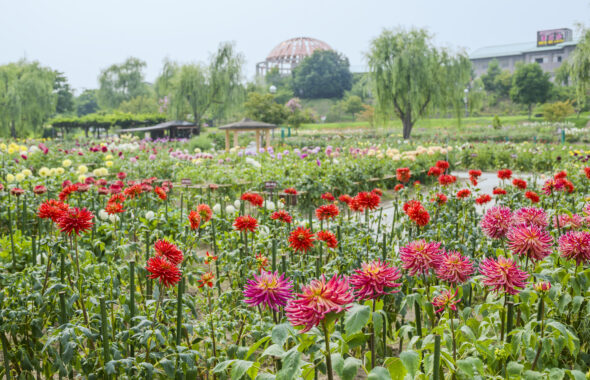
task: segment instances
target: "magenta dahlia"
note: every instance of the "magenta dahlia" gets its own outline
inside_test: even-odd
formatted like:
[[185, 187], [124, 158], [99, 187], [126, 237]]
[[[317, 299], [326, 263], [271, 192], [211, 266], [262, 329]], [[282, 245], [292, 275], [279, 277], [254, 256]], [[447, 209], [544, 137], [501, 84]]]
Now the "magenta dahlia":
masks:
[[456, 298], [458, 293], [457, 290], [453, 290], [452, 288], [442, 292], [437, 296], [433, 298], [432, 304], [436, 308], [436, 313], [439, 313], [443, 311], [448, 307], [450, 310], [457, 311], [456, 304], [460, 302], [460, 299]]
[[343, 276], [334, 275], [328, 282], [323, 274], [321, 278], [311, 280], [309, 285], [303, 286], [302, 293], [296, 295], [297, 298], [290, 299], [285, 309], [288, 319], [293, 326], [303, 326], [303, 333], [318, 325], [321, 322], [330, 314], [336, 314], [347, 310], [354, 299], [347, 279]]
[[541, 208], [530, 207], [526, 207], [518, 210], [513, 213], [512, 218], [512, 225], [534, 225], [541, 228], [546, 228], [548, 225], [548, 218], [546, 212]]
[[493, 239], [500, 239], [505, 237], [511, 225], [512, 214], [510, 208], [501, 206], [497, 206], [489, 209], [485, 214], [480, 222], [480, 226], [483, 232], [489, 237]]
[[490, 258], [486, 258], [481, 262], [479, 271], [484, 277], [483, 284], [492, 288], [493, 291], [498, 292], [502, 290], [507, 293], [513, 295], [519, 293], [521, 289], [526, 288], [526, 281], [529, 276], [527, 272], [523, 271], [515, 264], [513, 260], [501, 256], [496, 260]]
[[584, 218], [576, 213], [571, 215], [567, 214], [562, 214], [557, 217], [553, 217], [553, 225], [557, 230], [558, 226], [557, 220], [559, 223], [559, 228], [564, 229], [573, 229], [571, 230], [579, 229], [584, 223]]
[[441, 251], [440, 247], [441, 243], [437, 242], [427, 242], [424, 240], [419, 240], [410, 243], [400, 249], [400, 257], [402, 261], [402, 265], [403, 269], [409, 270], [409, 274], [413, 276], [417, 274], [425, 274], [429, 270], [438, 268], [441, 255]]
[[474, 270], [473, 266], [469, 258], [456, 251], [450, 251], [446, 252], [443, 252], [440, 258], [438, 267], [436, 270], [436, 274], [438, 278], [453, 284], [462, 283], [469, 279]]
[[292, 295], [293, 283], [287, 278], [283, 274], [261, 271], [259, 275], [254, 274], [252, 279], [248, 280], [243, 292], [246, 299], [244, 302], [251, 306], [256, 306], [261, 305], [265, 308], [268, 307], [278, 312], [279, 307], [284, 307]]
[[377, 260], [370, 263], [362, 263], [361, 268], [356, 270], [349, 280], [351, 286], [355, 291], [356, 298], [360, 300], [377, 299], [386, 294], [391, 294], [397, 292], [396, 288], [403, 284], [395, 282], [402, 276], [398, 268], [389, 266], [387, 263]]
[[544, 229], [534, 225], [518, 225], [520, 226], [515, 226], [507, 233], [508, 244], [513, 253], [518, 255], [527, 257], [533, 260], [542, 260], [552, 252], [553, 237]]
[[569, 231], [560, 237], [558, 242], [561, 255], [569, 260], [575, 260], [577, 265], [590, 262], [590, 233], [583, 231]]

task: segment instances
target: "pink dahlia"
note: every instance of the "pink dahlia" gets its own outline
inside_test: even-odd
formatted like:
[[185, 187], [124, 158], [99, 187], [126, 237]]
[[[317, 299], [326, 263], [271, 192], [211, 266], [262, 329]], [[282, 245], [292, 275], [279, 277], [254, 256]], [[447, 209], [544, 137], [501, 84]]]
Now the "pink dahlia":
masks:
[[[403, 284], [395, 282], [402, 276], [398, 268], [390, 266], [386, 263], [377, 260], [370, 263], [362, 263], [361, 269], [356, 269], [354, 274], [350, 277], [350, 284], [355, 290], [356, 297], [360, 300], [377, 299], [386, 294], [391, 294], [397, 292], [396, 288]], [[392, 290], [387, 291], [388, 288]]]
[[501, 206], [497, 206], [489, 209], [485, 214], [480, 222], [480, 226], [483, 232], [489, 237], [493, 239], [499, 239], [504, 238], [510, 227], [512, 214], [510, 208]]
[[243, 292], [246, 299], [244, 302], [251, 306], [263, 305], [263, 308], [269, 307], [276, 311], [285, 306], [292, 295], [293, 283], [287, 278], [283, 274], [261, 271], [259, 275], [254, 274], [252, 279], [248, 280]]
[[431, 269], [437, 269], [439, 265], [441, 255], [440, 242], [427, 242], [424, 240], [419, 240], [410, 243], [400, 249], [400, 257], [402, 261], [402, 265], [403, 269], [409, 270], [409, 274], [413, 276], [418, 273], [425, 274]]
[[553, 225], [557, 230], [558, 226], [557, 220], [559, 223], [559, 228], [564, 229], [573, 229], [571, 230], [579, 229], [584, 223], [584, 218], [576, 213], [571, 215], [567, 214], [562, 214], [558, 216], [558, 220], [555, 216], [553, 219]]
[[513, 213], [512, 217], [512, 221], [513, 225], [534, 225], [541, 228], [546, 228], [548, 225], [548, 218], [546, 212], [541, 208], [530, 207], [526, 207], [518, 210]]
[[439, 313], [443, 311], [447, 308], [451, 310], [456, 311], [457, 310], [456, 305], [461, 300], [456, 298], [458, 293], [456, 289], [454, 292], [452, 288], [442, 292], [441, 294], [435, 297], [432, 302], [433, 306], [438, 309], [436, 309], [436, 313]]
[[561, 256], [571, 260], [571, 259], [575, 260], [577, 265], [590, 262], [590, 233], [583, 231], [570, 231], [563, 235], [559, 239], [559, 251], [561, 252]]
[[304, 326], [303, 333], [318, 325], [321, 322], [330, 314], [335, 314], [340, 313], [348, 309], [354, 300], [354, 297], [349, 286], [348, 280], [343, 276], [334, 275], [328, 282], [323, 274], [321, 278], [312, 280], [309, 285], [303, 286], [302, 293], [297, 294], [296, 298], [290, 300], [285, 308], [288, 319], [293, 326]]
[[443, 253], [440, 257], [438, 269], [437, 267], [436, 274], [439, 279], [455, 284], [458, 283], [462, 283], [466, 281], [474, 271], [473, 266], [468, 257], [462, 256], [458, 251], [449, 251]]
[[507, 293], [513, 295], [519, 293], [521, 289], [526, 288], [526, 281], [529, 276], [527, 272], [520, 270], [513, 260], [500, 256], [497, 261], [492, 258], [487, 258], [482, 261], [479, 271], [484, 277], [483, 284], [492, 288], [493, 291], [498, 292], [502, 290]]
[[518, 225], [520, 226], [515, 226], [507, 233], [508, 244], [513, 253], [521, 256], [525, 256], [533, 260], [542, 260], [552, 252], [552, 247], [553, 239], [549, 233], [544, 229], [534, 225]]

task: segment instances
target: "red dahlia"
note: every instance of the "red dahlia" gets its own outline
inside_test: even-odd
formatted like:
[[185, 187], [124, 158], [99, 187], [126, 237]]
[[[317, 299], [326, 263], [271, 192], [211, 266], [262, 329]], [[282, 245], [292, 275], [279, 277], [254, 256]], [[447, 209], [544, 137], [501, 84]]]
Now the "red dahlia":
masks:
[[452, 175], [446, 174], [444, 174], [438, 177], [438, 181], [441, 186], [446, 186], [452, 184], [456, 182], [456, 177]]
[[456, 195], [457, 197], [457, 198], [461, 199], [469, 197], [471, 195], [471, 191], [468, 189], [462, 189], [458, 191]]
[[524, 180], [515, 178], [514, 180], [513, 178], [512, 184], [516, 187], [517, 187], [522, 190], [526, 189], [527, 187], [527, 182]]
[[211, 208], [206, 204], [199, 204], [196, 209], [204, 223], [207, 223], [212, 218], [213, 212]]
[[396, 171], [396, 176], [399, 181], [403, 183], [407, 183], [410, 179], [411, 175], [411, 172], [409, 168], [398, 168]]
[[328, 192], [321, 194], [321, 198], [324, 200], [331, 202], [335, 201], [335, 198], [332, 193]]
[[348, 205], [353, 199], [350, 195], [346, 194], [343, 194], [338, 198], [340, 202], [344, 203]]
[[473, 177], [477, 178], [482, 175], [482, 171], [480, 170], [469, 170], [468, 174]]
[[169, 262], [175, 265], [179, 265], [184, 259], [182, 252], [173, 244], [165, 240], [159, 240], [154, 243], [154, 247], [157, 257], [161, 256], [166, 258]]
[[82, 232], [87, 232], [92, 228], [93, 224], [92, 220], [93, 218], [93, 214], [85, 208], [80, 209], [78, 208], [72, 207], [63, 212], [58, 219], [57, 223], [61, 231], [62, 232], [70, 235], [74, 232], [77, 236]]
[[38, 217], [42, 219], [50, 219], [54, 222], [57, 222], [63, 213], [67, 211], [69, 207], [68, 205], [59, 201], [51, 199], [39, 205], [38, 213]]
[[434, 165], [439, 168], [445, 172], [450, 166], [450, 165], [447, 161], [441, 160], [440, 160]]
[[432, 167], [430, 167], [428, 172], [427, 175], [430, 176], [438, 177], [439, 176], [443, 173], [442, 169], [436, 166]]
[[435, 202], [440, 206], [446, 204], [446, 203], [448, 199], [446, 195], [441, 193], [437, 193], [434, 198], [431, 199], [431, 202]]
[[236, 218], [233, 225], [236, 231], [249, 231], [253, 233], [255, 232], [258, 226], [257, 221], [255, 218], [249, 215], [243, 215], [245, 216], [240, 216]]
[[476, 198], [475, 202], [478, 204], [482, 205], [491, 201], [492, 199], [490, 195], [488, 194], [484, 194], [477, 198]]
[[510, 179], [512, 176], [512, 171], [509, 169], [501, 169], [503, 170], [499, 170], [497, 173], [498, 178], [502, 180], [506, 179]]
[[536, 193], [532, 191], [528, 191], [525, 193], [525, 197], [528, 198], [534, 205], [534, 203], [538, 203], [540, 200], [539, 195]]
[[328, 247], [333, 249], [337, 248], [338, 243], [337, 239], [333, 233], [328, 231], [319, 231], [316, 236], [318, 241], [322, 241], [325, 242]]
[[166, 200], [167, 198], [167, 194], [165, 190], [161, 187], [155, 187], [154, 191], [161, 200]]
[[292, 217], [287, 211], [283, 210], [279, 210], [271, 214], [271, 219], [274, 220], [278, 220], [284, 223], [290, 224], [292, 221]]
[[161, 256], [157, 256], [149, 259], [147, 263], [146, 269], [149, 273], [148, 278], [153, 279], [157, 279], [163, 286], [168, 287], [172, 286], [176, 284], [180, 281], [181, 277], [181, 273], [178, 267], [170, 262], [165, 258]]
[[373, 210], [379, 207], [381, 199], [377, 194], [370, 192], [361, 192], [356, 195], [355, 200], [362, 209], [366, 209]]
[[314, 235], [308, 228], [298, 227], [290, 233], [288, 240], [291, 248], [292, 248], [297, 252], [306, 252], [313, 247]]
[[317, 208], [315, 212], [318, 219], [319, 220], [334, 219], [339, 214], [339, 210], [337, 206], [335, 204], [331, 203], [329, 204], [323, 205]]
[[241, 200], [247, 201], [252, 205], [258, 207], [262, 207], [264, 200], [262, 196], [258, 194], [254, 193], [245, 193], [241, 196]]
[[200, 226], [201, 221], [201, 217], [199, 213], [197, 211], [193, 210], [191, 210], [188, 217], [191, 229], [191, 230], [195, 230], [199, 228]]

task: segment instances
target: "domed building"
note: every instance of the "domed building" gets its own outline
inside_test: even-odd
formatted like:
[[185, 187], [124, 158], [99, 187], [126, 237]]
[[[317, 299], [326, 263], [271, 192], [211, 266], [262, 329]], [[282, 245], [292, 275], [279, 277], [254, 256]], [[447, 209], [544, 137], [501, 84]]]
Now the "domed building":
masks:
[[257, 75], [266, 75], [270, 69], [278, 68], [280, 74], [287, 75], [304, 59], [312, 55], [315, 50], [333, 50], [327, 43], [313, 38], [305, 37], [297, 37], [282, 42], [272, 49], [265, 61], [257, 63], [256, 68]]

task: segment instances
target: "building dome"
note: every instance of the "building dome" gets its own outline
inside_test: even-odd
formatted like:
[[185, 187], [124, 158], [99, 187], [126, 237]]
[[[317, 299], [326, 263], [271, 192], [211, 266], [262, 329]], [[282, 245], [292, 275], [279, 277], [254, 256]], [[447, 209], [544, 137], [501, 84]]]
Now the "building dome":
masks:
[[275, 47], [269, 54], [265, 60], [269, 62], [299, 62], [305, 58], [312, 55], [315, 50], [332, 50], [332, 48], [325, 42], [315, 39], [307, 37], [297, 37], [282, 42]]
[[263, 75], [271, 69], [277, 67], [281, 74], [289, 74], [295, 66], [307, 57], [311, 56], [315, 50], [333, 50], [327, 43], [313, 38], [305, 37], [297, 37], [286, 40], [278, 44], [267, 56], [265, 61], [257, 64], [257, 73]]

